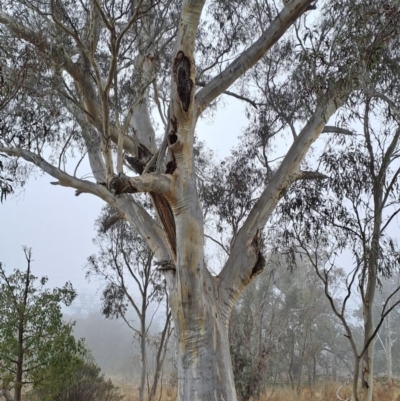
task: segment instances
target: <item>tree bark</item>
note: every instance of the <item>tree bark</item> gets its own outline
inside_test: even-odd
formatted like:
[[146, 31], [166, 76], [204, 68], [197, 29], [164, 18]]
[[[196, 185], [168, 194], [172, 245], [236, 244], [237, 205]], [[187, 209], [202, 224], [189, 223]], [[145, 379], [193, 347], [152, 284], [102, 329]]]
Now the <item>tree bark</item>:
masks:
[[354, 401], [358, 401], [359, 400], [358, 395], [358, 388], [359, 372], [360, 368], [359, 359], [358, 355], [354, 355], [354, 363], [353, 378], [353, 382], [352, 386], [353, 390], [353, 399]]
[[236, 392], [234, 382], [230, 351], [227, 325], [223, 323], [217, 308], [211, 297], [204, 301], [204, 310], [201, 318], [194, 317], [198, 324], [188, 325], [181, 321], [176, 326], [177, 336], [179, 341], [177, 358], [178, 372], [178, 400], [213, 400], [218, 401], [223, 400], [236, 401]]
[[373, 389], [373, 371], [374, 351], [375, 339], [373, 338], [375, 328], [373, 320], [373, 304], [375, 296], [375, 292], [377, 283], [377, 276], [379, 249], [379, 242], [381, 234], [382, 212], [382, 190], [379, 179], [375, 179], [374, 186], [374, 206], [376, 213], [374, 217], [374, 227], [371, 244], [370, 255], [364, 255], [368, 258], [367, 263], [367, 270], [366, 274], [368, 274], [367, 283], [363, 300], [364, 334], [364, 347], [370, 341], [368, 346], [365, 351], [362, 358], [362, 397], [363, 401], [372, 401]]

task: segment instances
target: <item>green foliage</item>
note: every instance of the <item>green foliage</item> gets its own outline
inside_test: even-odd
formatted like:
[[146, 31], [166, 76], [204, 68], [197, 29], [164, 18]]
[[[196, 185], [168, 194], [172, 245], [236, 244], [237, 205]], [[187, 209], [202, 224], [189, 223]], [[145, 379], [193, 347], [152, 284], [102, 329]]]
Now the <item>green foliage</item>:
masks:
[[62, 318], [61, 304], [69, 306], [77, 295], [69, 282], [63, 288], [46, 289], [47, 278], [43, 276], [40, 280], [30, 273], [31, 255], [30, 250], [25, 249], [28, 265], [27, 272], [16, 270], [8, 275], [0, 263], [0, 377], [5, 385], [16, 388], [20, 391], [23, 386], [28, 385], [35, 387], [39, 385], [45, 385], [52, 391], [57, 391], [61, 384], [70, 377], [81, 364], [86, 351], [84, 347], [83, 341], [76, 341], [72, 332], [74, 323], [65, 323]]
[[105, 380], [100, 368], [92, 362], [86, 362], [77, 369], [75, 370], [74, 374], [67, 378], [64, 382], [62, 387], [56, 394], [52, 394], [47, 386], [41, 386], [30, 394], [30, 401], [41, 401], [45, 400], [58, 401], [119, 401], [123, 399], [123, 397], [118, 390], [110, 380]]

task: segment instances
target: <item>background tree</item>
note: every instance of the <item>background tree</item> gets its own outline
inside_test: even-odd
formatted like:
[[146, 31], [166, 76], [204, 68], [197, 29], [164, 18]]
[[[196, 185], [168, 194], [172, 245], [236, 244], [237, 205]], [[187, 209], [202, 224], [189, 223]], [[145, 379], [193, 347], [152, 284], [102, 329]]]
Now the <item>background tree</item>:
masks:
[[[0, 372], [3, 390], [3, 394], [7, 400], [21, 401], [22, 388], [27, 385], [36, 386], [46, 386], [50, 393], [56, 391], [69, 376], [74, 374], [75, 369], [81, 364], [85, 351], [82, 341], [76, 341], [72, 334], [73, 324], [64, 322], [62, 318], [61, 304], [70, 305], [76, 294], [69, 282], [63, 288], [46, 289], [47, 277], [41, 277], [39, 287], [36, 282], [37, 278], [31, 274], [32, 253], [30, 249], [24, 248], [27, 264], [26, 273], [16, 270], [11, 274], [7, 274], [0, 264], [0, 290], [2, 295], [0, 299]], [[14, 397], [9, 392], [10, 388], [14, 388]]]
[[[102, 216], [98, 222], [99, 231], [95, 242], [99, 247], [99, 254], [90, 256], [87, 268], [87, 277], [101, 277], [106, 283], [102, 293], [102, 312], [106, 318], [122, 318], [138, 339], [140, 352], [140, 370], [139, 401], [151, 400], [155, 397], [160, 379], [169, 339], [172, 333], [171, 322], [171, 314], [165, 289], [165, 282], [161, 274], [154, 266], [154, 255], [147, 245], [127, 223], [114, 214], [110, 214], [111, 210], [104, 210]], [[156, 313], [162, 314], [163, 321], [160, 333], [153, 334], [158, 331], [154, 327]], [[149, 347], [156, 342], [156, 349], [153, 355], [149, 355]], [[139, 325], [135, 324], [131, 311], [139, 321]], [[138, 292], [139, 297], [132, 296]], [[149, 387], [147, 396], [146, 387]]]
[[[398, 48], [398, 9], [389, 1], [382, 6], [373, 1], [347, 0], [317, 2], [321, 13], [309, 29], [308, 10], [312, 0], [291, 0], [279, 10], [272, 2], [249, 1], [245, 2], [190, 0], [146, 0], [113, 2], [93, 0], [69, 2], [53, 0], [48, 3], [34, 0], [5, 1], [0, 12], [0, 24], [7, 33], [3, 42], [15, 51], [27, 44], [38, 63], [27, 91], [2, 111], [3, 127], [0, 150], [14, 159], [22, 159], [54, 177], [56, 184], [99, 196], [129, 222], [146, 242], [163, 268], [178, 342], [179, 399], [236, 399], [228, 340], [229, 315], [243, 288], [264, 268], [261, 234], [283, 194], [294, 180], [306, 176], [301, 168], [301, 161], [330, 119], [374, 74], [386, 70], [381, 66], [394, 60]], [[258, 108], [253, 120], [263, 141], [247, 141], [251, 157], [259, 159], [265, 171], [264, 180], [250, 207], [242, 217], [227, 254], [227, 259], [218, 276], [212, 275], [204, 261], [204, 212], [199, 202], [193, 145], [197, 120], [222, 95], [235, 96]], [[83, 157], [86, 151], [94, 181], [78, 178], [76, 172], [67, 173], [66, 160], [76, 151]], [[272, 166], [273, 141], [281, 142], [280, 132], [293, 143]], [[155, 207], [156, 220], [131, 195], [145, 191]], [[161, 144], [157, 146], [151, 115], [152, 106], [163, 122]], [[26, 142], [21, 143], [13, 133], [21, 131]], [[125, 160], [137, 175], [130, 178]], [[256, 94], [250, 94], [249, 87], [255, 87]], [[343, 133], [343, 126], [335, 129]]]
[[[380, 277], [387, 278], [399, 269], [399, 248], [392, 234], [396, 227], [395, 218], [400, 211], [399, 194], [399, 178], [400, 170], [398, 163], [400, 148], [399, 111], [392, 100], [376, 90], [367, 89], [367, 94], [352, 107], [347, 109], [348, 117], [362, 123], [362, 134], [353, 134], [339, 140], [333, 140], [323, 152], [320, 159], [320, 170], [327, 178], [312, 187], [308, 183], [295, 185], [287, 203], [282, 205], [283, 221], [288, 222], [287, 230], [283, 232], [283, 237], [290, 250], [290, 255], [300, 252], [304, 254], [314, 266], [325, 287], [325, 291], [336, 314], [341, 320], [352, 347], [355, 359], [353, 391], [357, 400], [358, 367], [361, 361], [363, 399], [371, 401], [373, 385], [373, 366], [375, 337], [384, 319], [398, 303], [399, 286], [392, 289], [380, 306], [378, 322], [374, 323], [374, 308], [375, 292], [380, 284]], [[363, 311], [363, 345], [358, 348], [349, 326], [349, 316], [345, 306], [357, 287], [360, 294]], [[343, 286], [345, 295], [339, 303], [334, 300], [331, 285], [336, 272], [337, 260], [341, 252], [351, 260], [352, 268], [347, 267], [347, 276]], [[389, 88], [396, 99], [399, 93], [396, 85]], [[379, 81], [375, 85], [384, 87], [386, 81]], [[319, 257], [317, 252], [325, 252], [325, 257]], [[344, 145], [348, 152], [341, 151]]]
[[323, 287], [310, 264], [300, 261], [295, 271], [291, 271], [284, 261], [272, 256], [268, 262], [269, 274], [258, 277], [248, 287], [239, 299], [232, 313], [230, 328], [230, 340], [236, 386], [240, 399], [246, 400], [252, 397], [256, 399], [265, 392], [268, 386], [273, 387], [277, 384], [290, 384], [299, 394], [302, 384], [307, 380], [311, 386], [319, 379], [330, 379], [336, 381], [339, 375], [344, 376], [349, 373], [345, 365], [352, 362], [345, 357], [349, 350], [348, 344], [341, 342], [341, 335], [338, 329], [338, 320], [330, 309], [328, 301], [325, 297]]

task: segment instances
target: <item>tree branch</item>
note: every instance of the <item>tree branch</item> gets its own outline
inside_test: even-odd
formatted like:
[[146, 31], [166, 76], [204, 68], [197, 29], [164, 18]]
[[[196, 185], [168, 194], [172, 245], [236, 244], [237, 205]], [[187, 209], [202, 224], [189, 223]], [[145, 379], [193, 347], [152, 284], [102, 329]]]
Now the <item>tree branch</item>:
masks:
[[328, 176], [317, 171], [301, 171], [293, 178], [296, 180], [310, 180], [321, 179], [325, 179], [329, 178]]
[[351, 136], [355, 134], [350, 130], [345, 129], [340, 127], [334, 126], [327, 126], [329, 125], [325, 126], [322, 132], [323, 133], [333, 133], [346, 135], [350, 135]]
[[58, 169], [36, 154], [27, 150], [16, 148], [6, 148], [0, 147], [0, 151], [11, 156], [20, 157], [37, 166], [45, 172], [58, 180], [56, 184], [77, 189], [82, 193], [89, 193], [97, 196], [115, 208], [121, 215], [125, 219], [130, 222], [137, 231], [146, 241], [149, 247], [154, 253], [158, 260], [169, 260], [171, 257], [167, 240], [163, 231], [159, 224], [152, 218], [144, 208], [127, 195], [116, 197], [103, 185], [99, 185], [89, 181], [76, 178]]
[[[240, 100], [242, 100], [249, 103], [250, 104], [255, 108], [258, 109], [258, 106], [256, 102], [248, 98], [235, 93], [230, 91], [225, 91], [221, 94], [225, 94], [229, 96], [234, 97]], [[203, 82], [196, 81], [196, 85], [201, 87], [205, 87], [207, 85]]]
[[255, 43], [246, 50], [219, 74], [212, 79], [205, 87], [198, 92], [196, 96], [197, 108], [197, 113], [199, 116], [211, 102], [229, 88], [233, 83], [262, 58], [283, 35], [288, 29], [303, 13], [312, 2], [314, 0], [293, 0], [284, 7], [280, 13]]
[[245, 222], [239, 231], [231, 250], [229, 258], [220, 275], [221, 281], [221, 286], [231, 292], [227, 295], [234, 301], [245, 284], [251, 279], [253, 270], [257, 265], [258, 259], [257, 238], [267, 222], [283, 194], [287, 189], [299, 173], [298, 171], [301, 161], [313, 142], [318, 138], [328, 120], [342, 104], [343, 100], [336, 99], [323, 106], [318, 107], [296, 139], [273, 177], [269, 182], [258, 200], [253, 207]]
[[173, 181], [170, 175], [153, 173], [148, 173], [135, 177], [129, 177], [123, 174], [120, 174], [112, 178], [109, 183], [109, 189], [115, 196], [123, 193], [152, 192], [164, 195], [172, 193], [173, 185], [172, 187]]

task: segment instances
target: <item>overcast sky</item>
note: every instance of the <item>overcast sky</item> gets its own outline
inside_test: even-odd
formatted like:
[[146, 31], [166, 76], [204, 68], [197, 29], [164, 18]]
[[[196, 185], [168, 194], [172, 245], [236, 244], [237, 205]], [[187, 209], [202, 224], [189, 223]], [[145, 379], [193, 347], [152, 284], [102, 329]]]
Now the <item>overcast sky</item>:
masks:
[[[104, 202], [90, 194], [82, 194], [76, 198], [74, 189], [50, 185], [50, 181], [55, 181], [52, 177], [44, 175], [35, 179], [30, 179], [23, 191], [13, 196], [9, 196], [0, 206], [0, 260], [9, 272], [18, 267], [21, 271], [27, 267], [22, 248], [23, 244], [32, 248], [34, 261], [32, 267], [33, 274], [37, 276], [45, 275], [49, 277], [49, 287], [61, 286], [69, 279], [79, 294], [94, 294], [100, 283], [88, 283], [83, 270], [87, 257], [97, 251], [91, 240], [95, 237], [94, 223]], [[197, 133], [200, 140], [204, 140], [220, 159], [227, 156], [231, 147], [237, 144], [237, 138], [243, 131], [247, 124], [244, 112], [244, 105], [236, 100], [227, 99], [226, 106], [220, 108], [213, 119], [201, 120], [197, 128]], [[84, 165], [79, 171], [80, 176], [87, 172]]]

